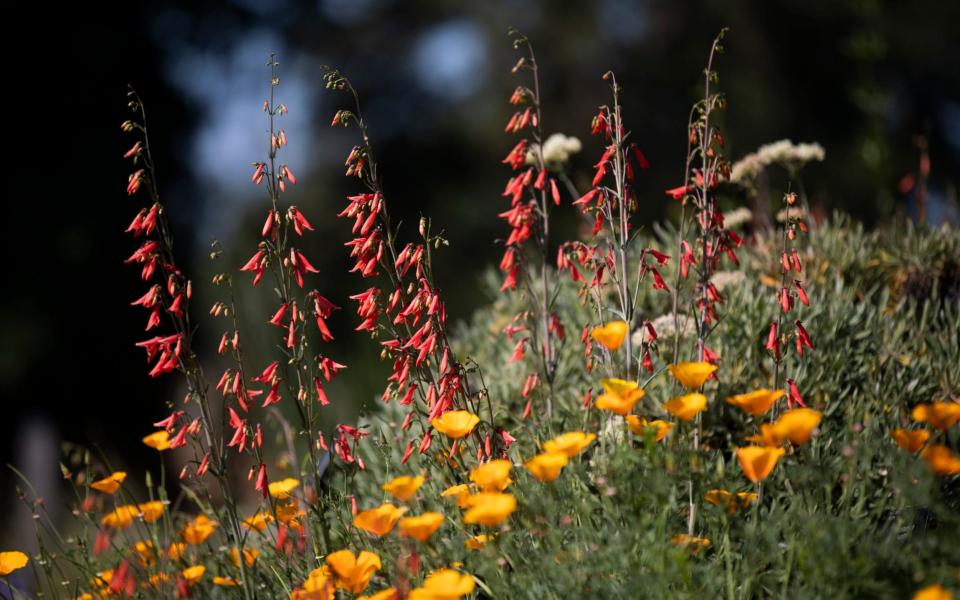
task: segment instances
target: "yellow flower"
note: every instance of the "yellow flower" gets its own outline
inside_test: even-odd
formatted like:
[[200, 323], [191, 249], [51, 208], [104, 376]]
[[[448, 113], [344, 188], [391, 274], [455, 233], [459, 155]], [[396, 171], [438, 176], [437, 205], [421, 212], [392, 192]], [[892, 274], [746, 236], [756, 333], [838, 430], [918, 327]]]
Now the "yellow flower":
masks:
[[702, 394], [696, 393], [692, 393], [674, 398], [662, 405], [664, 409], [678, 418], [683, 421], [690, 421], [699, 413], [703, 411], [707, 405], [707, 398]]
[[760, 416], [766, 413], [780, 397], [784, 395], [784, 390], [770, 390], [763, 388], [752, 392], [731, 396], [726, 399], [726, 402], [738, 407], [751, 416]]
[[677, 381], [687, 388], [692, 390], [699, 389], [713, 373], [717, 370], [717, 366], [707, 362], [681, 362], [683, 363], [673, 364], [668, 366], [669, 371]]
[[960, 474], [960, 457], [954, 456], [949, 448], [943, 445], [931, 445], [926, 448], [921, 455], [926, 460], [933, 471], [939, 475], [953, 475]]
[[206, 515], [200, 514], [187, 524], [180, 533], [181, 539], [188, 544], [197, 545], [201, 544], [212, 535], [218, 526], [218, 523], [209, 519]]
[[658, 419], [650, 421], [631, 414], [625, 417], [630, 430], [636, 435], [641, 436], [645, 436], [648, 430], [653, 429], [655, 430], [654, 438], [656, 442], [662, 441], [672, 430], [675, 424]]
[[473, 592], [476, 585], [472, 576], [464, 574], [452, 569], [440, 569], [428, 575], [422, 586], [411, 591], [407, 600], [456, 600]]
[[579, 431], [575, 431], [562, 434], [544, 443], [543, 448], [546, 453], [562, 453], [571, 458], [581, 452], [595, 440], [597, 436], [592, 433], [587, 433]]
[[946, 430], [956, 425], [960, 418], [960, 403], [956, 402], [937, 401], [929, 404], [920, 404], [915, 407], [912, 412], [912, 418], [916, 421], [921, 422], [925, 422], [940, 430]]
[[164, 451], [170, 448], [169, 435], [166, 430], [160, 430], [144, 437], [142, 440], [144, 444], [159, 451]]
[[711, 546], [711, 541], [707, 538], [694, 537], [684, 534], [677, 534], [672, 537], [671, 542], [676, 545], [686, 548], [692, 553], [696, 555]]
[[341, 550], [327, 555], [326, 561], [337, 579], [337, 586], [345, 589], [352, 593], [356, 594], [364, 591], [375, 572], [381, 568], [381, 561], [378, 555], [368, 551], [361, 551], [359, 555], [355, 555], [351, 550]]
[[749, 446], [738, 448], [736, 454], [741, 468], [748, 479], [753, 482], [758, 482], [767, 478], [770, 474], [780, 458], [784, 453], [784, 448], [777, 448], [761, 446]]
[[202, 578], [206, 570], [205, 566], [201, 565], [196, 565], [187, 568], [182, 571], [181, 574], [188, 585], [192, 586]]
[[813, 431], [819, 424], [822, 418], [822, 412], [807, 408], [798, 408], [784, 412], [773, 426], [773, 432], [776, 437], [789, 440], [796, 445], [801, 445], [809, 441]]
[[359, 596], [356, 600], [399, 600], [399, 595], [395, 587], [389, 587], [370, 596]]
[[127, 476], [125, 472], [114, 472], [109, 476], [94, 482], [90, 486], [91, 488], [104, 493], [111, 494], [115, 493]]
[[534, 458], [525, 463], [526, 468], [532, 473], [535, 478], [542, 482], [552, 482], [558, 477], [562, 469], [569, 460], [568, 456], [562, 452], [545, 452], [535, 456]]
[[[244, 548], [243, 552], [244, 562], [246, 566], [250, 567], [254, 565], [259, 555], [259, 551], [255, 548]], [[238, 568], [240, 567], [239, 553], [237, 547], [231, 548], [230, 557], [231, 562]]]
[[468, 507], [463, 519], [465, 524], [477, 524], [491, 526], [497, 525], [504, 521], [516, 509], [517, 503], [515, 497], [510, 493], [482, 492], [468, 496], [465, 502]]
[[645, 395], [645, 391], [638, 386], [635, 382], [616, 378], [600, 380], [606, 392], [597, 398], [595, 405], [598, 409], [605, 410], [624, 416], [630, 412], [635, 404]]
[[294, 478], [287, 478], [279, 481], [268, 483], [268, 489], [269, 493], [273, 498], [282, 499], [288, 498], [293, 490], [299, 486], [299, 481]]
[[442, 433], [453, 439], [459, 439], [469, 435], [474, 428], [480, 421], [479, 417], [467, 411], [459, 410], [454, 411], [449, 411], [436, 418], [431, 421], [433, 427]]
[[604, 325], [593, 328], [591, 335], [595, 340], [611, 351], [615, 351], [624, 343], [628, 330], [627, 322], [620, 320], [608, 322]]
[[5, 552], [0, 552], [0, 577], [5, 577], [18, 570], [24, 567], [28, 564], [29, 560], [28, 556], [24, 553], [17, 551], [7, 551]]
[[105, 526], [120, 529], [124, 529], [128, 527], [132, 524], [134, 518], [140, 514], [140, 510], [134, 505], [123, 505], [118, 507], [106, 515], [101, 520], [101, 524]]
[[417, 491], [422, 485], [424, 481], [424, 477], [420, 475], [415, 477], [407, 476], [402, 476], [395, 478], [389, 482], [383, 484], [382, 489], [396, 498], [401, 501], [407, 501], [414, 496]]
[[402, 536], [409, 537], [424, 542], [441, 526], [444, 520], [444, 516], [440, 513], [434, 512], [427, 512], [420, 515], [401, 519], [398, 524], [398, 528]]
[[470, 494], [470, 489], [468, 484], [457, 484], [449, 487], [441, 493], [441, 497], [456, 497], [458, 507], [463, 508], [467, 507], [465, 503]]
[[399, 508], [389, 503], [385, 503], [379, 507], [358, 513], [354, 518], [353, 524], [358, 528], [378, 536], [382, 537], [390, 533], [397, 521], [407, 510], [407, 508]]
[[259, 512], [241, 522], [243, 526], [249, 529], [255, 530], [259, 532], [263, 532], [269, 522], [273, 520], [273, 518], [269, 513]]
[[748, 507], [758, 498], [758, 494], [754, 492], [740, 492], [733, 494], [726, 490], [722, 489], [711, 489], [705, 496], [705, 500], [709, 503], [719, 506], [726, 506], [727, 514], [733, 514], [739, 509], [744, 509]]
[[498, 492], [502, 491], [512, 483], [509, 477], [512, 466], [509, 460], [502, 459], [496, 459], [488, 462], [473, 469], [470, 473], [470, 480], [475, 483], [482, 491], [493, 492]]
[[466, 539], [465, 542], [466, 549], [477, 551], [482, 550], [485, 546], [493, 537], [485, 534], [479, 534]]
[[333, 600], [336, 588], [331, 578], [329, 567], [325, 565], [310, 572], [307, 579], [304, 582], [302, 590], [294, 590], [292, 596], [292, 600]]
[[928, 440], [930, 437], [930, 432], [926, 430], [909, 430], [898, 428], [892, 432], [892, 436], [900, 447], [907, 452], [914, 453], [918, 452]]
[[234, 587], [239, 585], [239, 581], [237, 579], [230, 577], [215, 576], [212, 581], [214, 585], [225, 587]]
[[919, 590], [912, 596], [912, 600], [953, 600], [953, 596], [950, 591], [938, 584], [932, 584], [934, 585], [927, 586]]

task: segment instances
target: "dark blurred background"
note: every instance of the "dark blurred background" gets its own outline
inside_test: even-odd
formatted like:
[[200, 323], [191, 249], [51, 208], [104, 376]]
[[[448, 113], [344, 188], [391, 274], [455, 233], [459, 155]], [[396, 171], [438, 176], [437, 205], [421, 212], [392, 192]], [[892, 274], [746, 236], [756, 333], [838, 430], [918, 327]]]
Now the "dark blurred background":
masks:
[[[120, 158], [131, 142], [122, 132], [128, 82], [135, 85], [147, 104], [162, 193], [175, 226], [179, 260], [203, 283], [218, 269], [236, 268], [252, 254], [266, 208], [265, 191], [250, 184], [250, 163], [264, 158], [267, 138], [262, 102], [268, 91], [267, 56], [278, 51], [281, 67], [279, 97], [291, 110], [282, 123], [290, 140], [284, 158], [300, 181], [286, 199], [301, 206], [318, 230], [304, 248], [322, 272], [315, 285], [346, 310], [335, 314], [332, 355], [351, 365], [330, 396], [348, 414], [383, 388], [374, 345], [349, 331], [356, 323], [347, 296], [367, 286], [345, 273], [348, 226], [334, 216], [358, 185], [342, 176], [342, 162], [355, 132], [329, 129], [330, 117], [347, 99], [322, 88], [321, 64], [337, 65], [360, 90], [393, 212], [413, 228], [421, 212], [431, 215], [453, 244], [438, 255], [436, 265], [454, 319], [466, 318], [486, 298], [475, 290], [481, 272], [500, 257], [494, 241], [506, 231], [496, 215], [506, 204], [499, 194], [510, 172], [499, 162], [516, 141], [502, 129], [512, 110], [506, 99], [520, 80], [509, 72], [517, 57], [505, 32], [517, 26], [534, 42], [542, 72], [545, 130], [578, 136], [585, 144], [571, 165], [575, 181], [588, 181], [600, 147], [589, 135], [590, 118], [609, 95], [601, 74], [613, 68], [624, 87], [626, 122], [653, 165], [640, 181], [642, 222], [664, 218], [672, 203], [662, 192], [681, 183], [688, 108], [701, 92], [702, 71], [711, 39], [723, 25], [731, 28], [718, 67], [730, 107], [723, 118], [729, 156], [734, 161], [762, 144], [784, 138], [824, 145], [827, 161], [807, 167], [803, 177], [813, 207], [848, 211], [869, 224], [916, 213], [910, 197], [897, 192], [901, 178], [918, 170], [917, 135], [927, 139], [931, 164], [927, 219], [938, 223], [955, 211], [960, 159], [960, 3], [943, 1], [883, 2], [873, 0], [700, 2], [605, 0], [582, 2], [500, 0], [483, 2], [360, 0], [184, 2], [19, 4], [5, 15], [7, 152], [0, 369], [0, 461], [25, 469], [41, 493], [56, 499], [60, 440], [96, 445], [133, 473], [157, 460], [139, 441], [166, 412], [162, 403], [181, 394], [176, 376], [151, 381], [140, 348], [146, 314], [128, 304], [144, 292], [135, 271], [122, 263], [136, 245], [123, 231], [143, 201], [124, 195], [129, 165]], [[0, 550], [26, 539], [32, 526], [15, 498], [13, 474], [0, 468]], [[241, 300], [251, 320], [264, 321], [270, 305], [247, 295]], [[212, 349], [223, 327], [205, 320], [200, 337]], [[205, 257], [214, 237], [228, 252], [218, 268]], [[266, 326], [247, 336], [248, 346], [267, 344]], [[201, 312], [215, 299], [207, 293], [193, 304]]]

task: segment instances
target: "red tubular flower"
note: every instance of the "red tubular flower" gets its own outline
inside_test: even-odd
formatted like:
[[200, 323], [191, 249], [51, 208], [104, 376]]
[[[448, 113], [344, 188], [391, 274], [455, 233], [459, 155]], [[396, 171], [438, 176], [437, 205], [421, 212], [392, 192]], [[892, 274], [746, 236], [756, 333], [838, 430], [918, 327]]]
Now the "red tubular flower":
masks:
[[266, 472], [265, 465], [261, 463], [258, 472], [255, 485], [255, 490], [260, 491], [264, 499], [268, 494], [267, 477]]
[[778, 340], [777, 324], [774, 320], [771, 324], [765, 346], [765, 350], [766, 349], [770, 351], [775, 351], [779, 349]]
[[693, 186], [688, 185], [684, 185], [678, 187], [666, 190], [665, 194], [678, 201], [681, 201], [686, 194], [694, 189]]
[[800, 321], [796, 319], [795, 323], [797, 334], [798, 343], [803, 345], [813, 350], [815, 349], [809, 336], [806, 330]]
[[799, 299], [804, 305], [809, 306], [810, 304], [809, 299], [803, 287], [802, 286], [802, 282], [798, 280], [795, 280], [795, 285]]
[[789, 378], [787, 380], [789, 389], [788, 398], [788, 407], [792, 408], [795, 403], [802, 407], [807, 407], [794, 380]]

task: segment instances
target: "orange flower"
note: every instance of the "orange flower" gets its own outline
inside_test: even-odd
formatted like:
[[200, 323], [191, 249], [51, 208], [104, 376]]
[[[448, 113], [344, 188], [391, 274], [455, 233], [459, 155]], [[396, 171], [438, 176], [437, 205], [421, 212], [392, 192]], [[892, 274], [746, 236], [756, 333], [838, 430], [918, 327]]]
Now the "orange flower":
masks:
[[466, 549], [477, 551], [482, 550], [493, 537], [485, 534], [479, 534], [466, 539], [465, 542]]
[[292, 596], [292, 600], [333, 600], [336, 588], [331, 578], [329, 567], [325, 565], [310, 572], [303, 585], [303, 589], [294, 590]]
[[960, 418], [960, 403], [956, 402], [937, 401], [932, 403], [917, 405], [912, 412], [912, 418], [916, 421], [921, 422], [925, 422], [936, 428], [944, 431], [956, 425]]
[[546, 453], [562, 453], [571, 458], [581, 452], [595, 440], [597, 436], [592, 433], [587, 433], [579, 431], [575, 431], [562, 434], [544, 443], [543, 448]]
[[216, 530], [218, 523], [209, 519], [206, 515], [200, 514], [187, 524], [180, 533], [181, 538], [185, 542], [192, 545], [198, 545], [203, 543]]
[[628, 326], [626, 322], [621, 320], [608, 322], [604, 325], [593, 328], [590, 336], [609, 350], [614, 351], [618, 349], [624, 342], [628, 331]]
[[672, 537], [671, 542], [688, 550], [693, 554], [696, 555], [711, 546], [711, 541], [707, 538], [694, 537], [686, 534], [677, 534]]
[[898, 428], [892, 432], [892, 436], [900, 447], [904, 450], [910, 453], [916, 453], [924, 446], [930, 437], [930, 432], [926, 430], [909, 430]]
[[636, 435], [641, 436], [645, 436], [649, 430], [655, 430], [654, 437], [657, 442], [662, 441], [672, 430], [675, 424], [661, 420], [657, 420], [649, 421], [632, 414], [625, 417], [630, 430]]
[[139, 515], [140, 511], [136, 505], [123, 505], [118, 507], [106, 515], [101, 520], [101, 524], [108, 527], [124, 529], [130, 526], [133, 522], [133, 518]]
[[449, 487], [441, 493], [441, 497], [456, 497], [458, 507], [462, 508], [466, 508], [466, 500], [470, 494], [470, 487], [466, 484], [457, 484]]
[[662, 405], [664, 409], [678, 418], [683, 421], [690, 421], [707, 407], [707, 398], [703, 394], [695, 393], [685, 395], [676, 397], [667, 402]]
[[115, 493], [126, 478], [126, 472], [115, 472], [110, 475], [102, 479], [92, 483], [90, 486], [91, 488], [104, 493], [111, 494]]
[[170, 449], [169, 433], [164, 430], [160, 430], [144, 437], [142, 440], [144, 444], [159, 451], [164, 451]]
[[398, 524], [398, 528], [402, 536], [409, 537], [424, 542], [441, 526], [444, 520], [444, 516], [440, 513], [434, 512], [427, 512], [420, 515], [401, 519]]
[[326, 561], [337, 580], [337, 586], [345, 589], [352, 593], [357, 594], [364, 591], [375, 572], [381, 568], [381, 561], [378, 555], [368, 551], [361, 551], [359, 555], [355, 555], [352, 551], [344, 549], [330, 554], [326, 557]]
[[470, 474], [470, 480], [476, 484], [482, 491], [493, 492], [498, 492], [502, 491], [512, 483], [509, 475], [512, 468], [510, 461], [503, 459], [496, 459], [488, 462], [473, 469]]
[[18, 570], [24, 567], [28, 564], [29, 560], [28, 556], [24, 553], [17, 551], [7, 551], [5, 552], [0, 552], [0, 577], [5, 577]]
[[744, 394], [734, 395], [727, 398], [726, 402], [740, 408], [745, 412], [752, 416], [760, 416], [766, 413], [780, 397], [784, 395], [784, 390], [770, 390], [763, 388]]
[[205, 573], [206, 567], [202, 565], [196, 565], [187, 568], [182, 571], [181, 574], [188, 585], [191, 586], [200, 581]]
[[635, 404], [646, 394], [635, 382], [621, 379], [612, 378], [600, 381], [606, 392], [597, 398], [595, 405], [598, 409], [605, 410], [624, 416], [630, 412]]
[[668, 366], [669, 372], [684, 386], [692, 390], [699, 389], [712, 374], [717, 370], [717, 366], [707, 362], [681, 362], [683, 363], [673, 364]]
[[483, 492], [468, 496], [465, 502], [469, 508], [464, 516], [464, 524], [477, 524], [490, 526], [497, 525], [504, 521], [516, 508], [517, 503], [513, 494], [493, 492]]
[[268, 523], [274, 519], [269, 513], [259, 512], [244, 520], [241, 524], [246, 528], [262, 532], [265, 530]]
[[165, 502], [160, 500], [139, 504], [137, 507], [145, 523], [151, 523], [160, 519], [165, 510]]
[[424, 481], [424, 476], [420, 475], [415, 477], [407, 476], [402, 476], [395, 478], [389, 482], [383, 484], [382, 489], [396, 498], [401, 501], [407, 501], [414, 496], [417, 491], [422, 485]]
[[954, 456], [949, 448], [943, 445], [931, 445], [926, 448], [921, 455], [926, 460], [933, 471], [939, 475], [953, 475], [960, 474], [960, 457]]
[[779, 459], [784, 453], [784, 449], [760, 446], [749, 446], [738, 448], [736, 452], [737, 457], [744, 474], [750, 481], [757, 482], [762, 481], [768, 477], [777, 463]]
[[452, 569], [440, 569], [428, 575], [421, 587], [413, 589], [408, 596], [408, 600], [456, 600], [473, 592], [476, 585], [472, 576], [464, 574]]
[[558, 477], [562, 469], [567, 463], [569, 459], [567, 455], [561, 452], [545, 452], [535, 456], [534, 458], [525, 463], [526, 468], [533, 474], [535, 478], [542, 482], [552, 482]]
[[747, 436], [746, 440], [757, 444], [772, 447], [777, 447], [782, 445], [784, 440], [779, 437], [776, 432], [773, 424], [767, 423], [762, 423], [760, 426], [760, 434]]
[[938, 584], [934, 584], [925, 587], [919, 590], [912, 596], [912, 600], [953, 600], [953, 596], [950, 591]]
[[822, 418], [822, 412], [807, 408], [798, 408], [784, 412], [773, 426], [773, 434], [782, 439], [787, 439], [797, 445], [801, 445], [809, 441], [813, 431], [819, 424]]
[[214, 585], [225, 587], [233, 587], [238, 586], [240, 582], [237, 579], [230, 577], [215, 576], [212, 581]]
[[[259, 551], [255, 548], [244, 548], [243, 552], [244, 564], [248, 567], [252, 567], [256, 561], [259, 555]], [[230, 554], [230, 560], [238, 569], [240, 566], [240, 554], [237, 547], [232, 547]]]
[[758, 498], [758, 494], [754, 492], [739, 492], [735, 494], [723, 489], [711, 489], [705, 496], [705, 500], [709, 503], [719, 506], [726, 506], [728, 514], [733, 514], [739, 509], [745, 509]]
[[469, 435], [480, 420], [478, 416], [466, 411], [459, 410], [455, 411], [449, 411], [434, 419], [431, 422], [434, 428], [443, 433], [452, 439], [459, 439]]
[[353, 523], [358, 528], [378, 536], [382, 537], [390, 533], [397, 521], [407, 510], [407, 508], [398, 508], [390, 503], [386, 503], [376, 508], [361, 512], [355, 516]]

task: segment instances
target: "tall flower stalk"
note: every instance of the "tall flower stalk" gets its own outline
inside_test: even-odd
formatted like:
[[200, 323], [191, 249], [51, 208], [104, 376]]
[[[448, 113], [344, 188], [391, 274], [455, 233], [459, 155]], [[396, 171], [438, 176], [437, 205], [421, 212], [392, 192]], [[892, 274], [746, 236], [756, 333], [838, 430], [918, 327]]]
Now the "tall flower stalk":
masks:
[[[141, 280], [153, 283], [144, 295], [132, 303], [150, 311], [146, 328], [147, 332], [162, 325], [165, 318], [173, 333], [154, 337], [136, 344], [146, 350], [148, 361], [154, 361], [149, 374], [153, 378], [176, 370], [183, 374], [187, 388], [186, 403], [197, 404], [200, 417], [190, 422], [184, 410], [176, 410], [154, 425], [173, 435], [168, 444], [169, 448], [183, 447], [189, 443], [194, 447], [196, 459], [193, 474], [186, 467], [180, 477], [195, 476], [198, 482], [208, 473], [215, 478], [224, 503], [224, 511], [228, 523], [227, 540], [230, 546], [243, 549], [244, 537], [241, 529], [236, 496], [229, 482], [229, 463], [221, 411], [216, 411], [207, 392], [209, 387], [200, 361], [193, 348], [194, 325], [191, 320], [190, 305], [193, 284], [176, 264], [171, 229], [160, 196], [155, 164], [151, 152], [145, 107], [135, 90], [130, 88], [128, 105], [135, 117], [123, 123], [122, 130], [135, 134], [139, 138], [124, 155], [138, 168], [128, 178], [127, 193], [132, 196], [142, 189], [146, 191], [151, 206], [139, 211], [127, 229], [134, 237], [144, 237], [145, 241], [125, 262], [141, 265]], [[252, 598], [252, 588], [241, 563], [241, 581], [244, 597]], [[204, 485], [197, 485], [202, 494], [207, 489]], [[214, 504], [207, 493], [209, 504]]]
[[557, 179], [548, 169], [544, 153], [544, 140], [539, 70], [533, 47], [528, 38], [515, 30], [511, 30], [514, 48], [525, 52], [513, 68], [513, 72], [528, 72], [532, 86], [520, 85], [513, 92], [509, 103], [518, 107], [504, 129], [510, 133], [529, 132], [529, 138], [521, 138], [502, 162], [509, 165], [516, 173], [508, 182], [502, 195], [510, 198], [511, 208], [499, 214], [511, 227], [510, 236], [504, 241], [506, 248], [499, 267], [505, 276], [501, 291], [513, 290], [521, 280], [530, 310], [517, 314], [506, 332], [511, 341], [522, 330], [530, 333], [517, 340], [511, 360], [523, 360], [525, 345], [532, 345], [540, 364], [538, 372], [527, 374], [521, 395], [528, 398], [523, 413], [524, 418], [530, 414], [532, 400], [528, 397], [541, 381], [546, 382], [545, 412], [548, 419], [553, 413], [554, 385], [557, 369], [557, 346], [565, 340], [565, 331], [553, 306], [557, 293], [555, 277], [548, 265], [550, 246], [550, 205], [560, 206], [561, 196]]
[[449, 450], [450, 456], [456, 456], [459, 444], [472, 440], [478, 459], [501, 453], [505, 439], [493, 426], [494, 416], [490, 399], [481, 382], [480, 389], [474, 390], [467, 365], [458, 360], [448, 340], [446, 306], [434, 282], [431, 252], [448, 243], [443, 237], [432, 232], [430, 220], [421, 216], [418, 229], [419, 241], [406, 243], [401, 250], [390, 216], [381, 178], [357, 92], [348, 79], [336, 69], [327, 69], [324, 78], [326, 88], [349, 92], [354, 108], [337, 110], [332, 120], [332, 126], [356, 125], [362, 142], [352, 148], [345, 161], [346, 175], [357, 178], [367, 191], [348, 197], [348, 206], [338, 216], [353, 220], [352, 232], [355, 237], [346, 244], [354, 261], [351, 271], [373, 281], [372, 287], [350, 297], [357, 302], [357, 314], [361, 321], [355, 330], [369, 332], [372, 337], [381, 339], [382, 357], [393, 361], [393, 368], [382, 396], [384, 402], [395, 400], [409, 408], [400, 429], [406, 432], [415, 422], [420, 431], [419, 442], [408, 440], [401, 462], [405, 464], [416, 448], [422, 455], [432, 446], [435, 424], [444, 414], [453, 410], [465, 410], [477, 415], [485, 408], [486, 418], [469, 438], [453, 440]]

